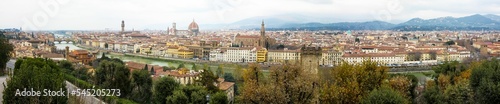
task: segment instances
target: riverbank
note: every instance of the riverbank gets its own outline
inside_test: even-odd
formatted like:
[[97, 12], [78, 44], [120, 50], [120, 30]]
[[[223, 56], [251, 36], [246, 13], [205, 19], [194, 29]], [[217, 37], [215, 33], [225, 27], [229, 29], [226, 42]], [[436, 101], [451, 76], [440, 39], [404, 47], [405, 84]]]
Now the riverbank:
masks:
[[[236, 65], [240, 65], [243, 69], [244, 68], [248, 66], [245, 64], [232, 63], [222, 62], [218, 62], [200, 61], [185, 59], [167, 58], [155, 56], [150, 56], [138, 54], [128, 53], [121, 53], [108, 51], [105, 50], [100, 52], [98, 56], [99, 59], [102, 52], [110, 53], [105, 55], [111, 58], [116, 58], [120, 59], [124, 61], [129, 61], [146, 64], [163, 66], [172, 67], [177, 67], [181, 64], [184, 64], [185, 68], [192, 69], [193, 64], [197, 66], [197, 68], [202, 68], [204, 64], [207, 64], [210, 68], [211, 70], [215, 72], [219, 65], [223, 65], [223, 71], [226, 73], [233, 73], [234, 68], [236, 68]], [[91, 47], [77, 44], [73, 44], [76, 46], [82, 49], [88, 50], [92, 51], [99, 50]]]

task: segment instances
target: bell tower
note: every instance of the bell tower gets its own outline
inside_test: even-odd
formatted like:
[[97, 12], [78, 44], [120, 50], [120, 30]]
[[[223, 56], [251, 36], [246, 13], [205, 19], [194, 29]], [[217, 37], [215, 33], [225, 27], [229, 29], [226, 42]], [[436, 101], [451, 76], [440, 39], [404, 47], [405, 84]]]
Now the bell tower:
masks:
[[121, 31], [123, 34], [124, 30], [125, 24], [123, 19], [122, 21], [121, 26]]
[[265, 35], [265, 29], [264, 20], [262, 20], [261, 28], [260, 31], [259, 46], [261, 47], [265, 47], [265, 45], [267, 41], [266, 42], [267, 38], [266, 40], [267, 37]]

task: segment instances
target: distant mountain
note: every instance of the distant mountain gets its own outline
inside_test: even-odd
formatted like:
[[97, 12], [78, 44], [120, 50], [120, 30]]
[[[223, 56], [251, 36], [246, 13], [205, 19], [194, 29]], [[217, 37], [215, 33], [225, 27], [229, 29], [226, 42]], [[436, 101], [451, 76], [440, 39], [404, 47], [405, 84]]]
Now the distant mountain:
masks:
[[[500, 16], [495, 15], [491, 14], [483, 15], [476, 14], [474, 15], [456, 18], [454, 17], [444, 17], [429, 19], [414, 18], [402, 23], [394, 24], [382, 21], [354, 22], [348, 22], [326, 23], [323, 21], [330, 21], [334, 19], [328, 18], [322, 18], [322, 19], [304, 16], [298, 15], [283, 15], [264, 17], [256, 17], [244, 19], [233, 23], [228, 24], [206, 25], [206, 27], [214, 27], [226, 29], [259, 29], [261, 24], [262, 20], [264, 20], [267, 30], [391, 30], [410, 31], [414, 31], [418, 30], [421, 31], [444, 30], [500, 30]], [[319, 20], [317, 21], [310, 21], [312, 20]]]
[[407, 31], [416, 30], [496, 30], [500, 29], [500, 22], [493, 20], [482, 15], [477, 14], [475, 15], [457, 18], [451, 17], [444, 17], [432, 19], [424, 20], [419, 18], [415, 18], [403, 23], [401, 23], [390, 29], [395, 30], [402, 30], [404, 31], [409, 30]]
[[331, 23], [327, 24], [317, 23], [295, 24], [288, 24], [284, 26], [281, 27], [281, 29], [296, 29], [319, 30], [382, 30], [390, 28], [394, 26], [394, 24], [389, 23], [381, 21], [372, 21], [368, 22], [347, 22]]
[[489, 18], [498, 22], [500, 22], [500, 16], [492, 14], [486, 14], [488, 15], [483, 15], [488, 18]]

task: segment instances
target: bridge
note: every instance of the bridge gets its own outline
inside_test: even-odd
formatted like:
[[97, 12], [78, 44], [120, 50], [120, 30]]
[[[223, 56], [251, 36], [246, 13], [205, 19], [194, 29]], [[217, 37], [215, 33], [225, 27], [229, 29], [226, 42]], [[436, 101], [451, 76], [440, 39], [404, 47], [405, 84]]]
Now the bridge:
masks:
[[61, 43], [62, 42], [71, 43], [69, 42], [75, 43], [75, 41], [72, 37], [68, 36], [59, 36], [55, 38], [54, 41], [55, 42]]

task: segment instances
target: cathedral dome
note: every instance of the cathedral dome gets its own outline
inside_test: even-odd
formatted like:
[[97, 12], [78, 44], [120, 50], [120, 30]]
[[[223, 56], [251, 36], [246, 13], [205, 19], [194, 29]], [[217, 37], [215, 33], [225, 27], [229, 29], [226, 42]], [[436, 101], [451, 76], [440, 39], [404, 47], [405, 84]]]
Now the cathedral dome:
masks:
[[193, 22], [189, 25], [188, 30], [194, 31], [198, 31], [199, 29], [198, 25], [193, 19]]

